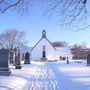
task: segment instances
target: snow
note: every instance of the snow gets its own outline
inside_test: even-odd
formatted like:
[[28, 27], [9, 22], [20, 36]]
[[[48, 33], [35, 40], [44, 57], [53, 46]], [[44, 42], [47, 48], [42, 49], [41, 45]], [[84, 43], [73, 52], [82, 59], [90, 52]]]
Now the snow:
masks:
[[16, 68], [12, 65], [10, 65], [10, 69], [12, 73], [11, 76], [0, 76], [0, 90], [90, 90], [90, 66], [86, 66], [86, 62], [85, 60], [81, 61], [76, 61], [72, 60], [71, 62], [70, 60], [70, 64], [66, 64], [66, 61], [62, 61], [48, 62], [36, 62], [32, 61], [30, 62], [32, 63], [27, 65], [22, 63], [22, 68], [21, 70], [15, 69]]

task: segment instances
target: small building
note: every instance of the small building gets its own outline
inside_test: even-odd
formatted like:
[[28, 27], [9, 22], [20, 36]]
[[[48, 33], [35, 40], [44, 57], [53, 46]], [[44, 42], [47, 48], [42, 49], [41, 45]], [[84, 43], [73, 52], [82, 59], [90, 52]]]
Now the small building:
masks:
[[31, 60], [44, 60], [42, 59], [49, 60], [53, 60], [51, 61], [56, 60], [66, 60], [67, 59], [72, 60], [72, 56], [73, 56], [71, 53], [71, 51], [69, 47], [60, 47], [56, 48], [58, 47], [53, 47], [51, 43], [48, 39], [46, 35], [46, 31], [44, 30], [43, 30], [41, 39], [40, 39], [36, 45], [31, 49]]

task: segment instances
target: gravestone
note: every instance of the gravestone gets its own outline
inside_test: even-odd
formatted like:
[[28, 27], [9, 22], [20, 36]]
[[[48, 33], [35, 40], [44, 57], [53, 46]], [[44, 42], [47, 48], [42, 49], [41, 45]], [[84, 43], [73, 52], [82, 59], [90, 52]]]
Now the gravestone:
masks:
[[90, 66], [90, 53], [88, 53], [87, 56], [87, 66]]
[[9, 68], [9, 51], [6, 49], [1, 49], [0, 52], [0, 76], [8, 76], [12, 73], [11, 72]]
[[25, 60], [24, 64], [30, 64], [30, 55], [27, 51], [25, 54]]
[[67, 56], [67, 60], [66, 63], [69, 64], [69, 61]]
[[10, 55], [9, 60], [10, 58], [10, 63], [14, 63], [15, 61], [15, 51], [10, 51]]
[[21, 59], [20, 55], [20, 51], [19, 49], [16, 53], [15, 60], [15, 68], [17, 69], [21, 69]]
[[21, 60], [24, 61], [25, 61], [25, 53], [23, 53], [21, 57]]

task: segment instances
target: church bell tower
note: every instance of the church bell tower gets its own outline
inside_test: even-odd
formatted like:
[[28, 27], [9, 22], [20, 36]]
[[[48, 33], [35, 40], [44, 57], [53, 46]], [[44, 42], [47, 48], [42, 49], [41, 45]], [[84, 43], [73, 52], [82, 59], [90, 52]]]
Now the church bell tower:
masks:
[[46, 31], [44, 29], [42, 33], [42, 38], [46, 38]]
[[[42, 55], [41, 59], [42, 61], [46, 61], [47, 60], [46, 56], [46, 52], [45, 45], [43, 45], [42, 48]], [[42, 38], [46, 38], [46, 31], [44, 29], [42, 32]]]

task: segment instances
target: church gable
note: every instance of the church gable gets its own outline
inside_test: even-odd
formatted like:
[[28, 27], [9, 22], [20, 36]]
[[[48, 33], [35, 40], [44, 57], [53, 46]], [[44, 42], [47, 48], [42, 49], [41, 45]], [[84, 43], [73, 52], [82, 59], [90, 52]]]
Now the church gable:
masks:
[[54, 56], [53, 59], [55, 57], [54, 54], [55, 56], [56, 50], [52, 45], [51, 42], [47, 39], [45, 30], [43, 30], [42, 35], [42, 37], [38, 42], [32, 49], [31, 51], [32, 55], [33, 60], [34, 59], [38, 59], [42, 58], [43, 45], [45, 48], [45, 50], [47, 59], [50, 59], [50, 56]]
[[[44, 30], [43, 29], [42, 36], [42, 37], [38, 42], [31, 50], [32, 51], [35, 47], [36, 49], [36, 46], [43, 40], [41, 39], [46, 39], [46, 40], [51, 46], [54, 50], [56, 50], [55, 47], [52, 46], [51, 42], [47, 39], [46, 35], [46, 31]], [[45, 43], [44, 41], [43, 45]]]

